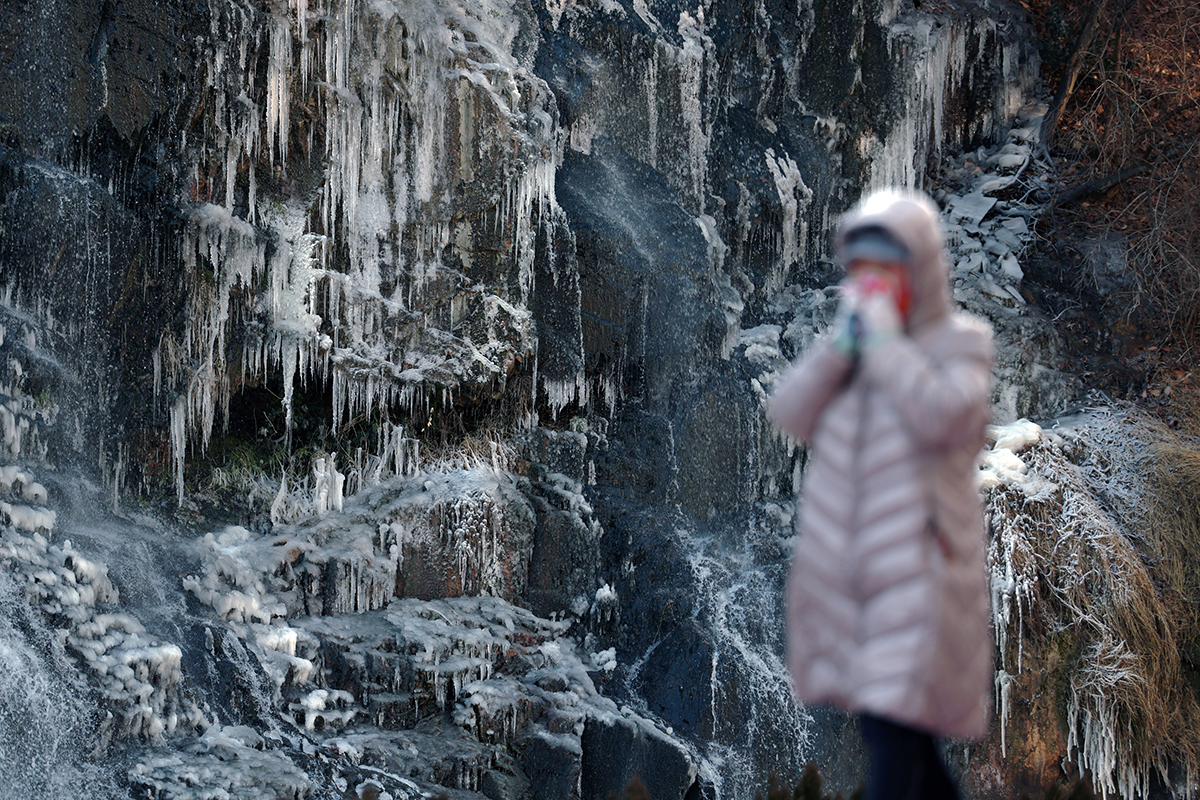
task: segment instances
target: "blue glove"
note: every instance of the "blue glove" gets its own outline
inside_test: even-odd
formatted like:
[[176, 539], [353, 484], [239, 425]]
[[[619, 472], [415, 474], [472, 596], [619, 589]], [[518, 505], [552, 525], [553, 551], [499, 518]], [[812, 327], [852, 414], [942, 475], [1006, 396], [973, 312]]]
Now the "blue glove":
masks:
[[856, 356], [860, 346], [860, 340], [864, 331], [859, 307], [862, 297], [855, 287], [849, 283], [844, 283], [839, 287], [841, 296], [831, 328], [831, 343], [836, 350], [846, 356]]

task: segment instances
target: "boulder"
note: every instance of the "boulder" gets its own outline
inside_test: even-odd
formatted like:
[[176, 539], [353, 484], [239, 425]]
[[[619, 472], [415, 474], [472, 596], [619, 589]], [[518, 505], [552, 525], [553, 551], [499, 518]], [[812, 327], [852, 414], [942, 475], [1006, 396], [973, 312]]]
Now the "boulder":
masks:
[[616, 715], [604, 716], [595, 715], [587, 717], [582, 738], [583, 755], [580, 796], [581, 800], [602, 800], [612, 794], [619, 795], [635, 775], [643, 782], [651, 798], [684, 798], [693, 796], [699, 781], [697, 765], [691, 755], [678, 740], [667, 736], [653, 724]]

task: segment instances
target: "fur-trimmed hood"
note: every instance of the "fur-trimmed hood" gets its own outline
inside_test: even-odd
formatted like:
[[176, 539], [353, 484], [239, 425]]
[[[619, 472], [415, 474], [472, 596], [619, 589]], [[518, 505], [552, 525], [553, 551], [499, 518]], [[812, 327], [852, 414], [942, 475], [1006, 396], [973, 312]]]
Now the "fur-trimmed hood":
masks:
[[834, 249], [836, 254], [853, 231], [870, 227], [882, 228], [905, 246], [911, 255], [909, 263], [912, 294], [912, 308], [906, 324], [907, 331], [911, 334], [944, 320], [953, 310], [948, 281], [948, 259], [938, 210], [926, 197], [912, 192], [889, 189], [869, 195], [843, 216], [835, 236]]

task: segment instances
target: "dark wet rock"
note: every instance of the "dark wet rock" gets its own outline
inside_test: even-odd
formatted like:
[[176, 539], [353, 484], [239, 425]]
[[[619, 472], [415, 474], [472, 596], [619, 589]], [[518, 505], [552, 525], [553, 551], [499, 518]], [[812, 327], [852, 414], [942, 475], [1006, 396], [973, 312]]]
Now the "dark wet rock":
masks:
[[578, 256], [583, 336], [589, 375], [608, 391], [645, 402], [651, 408], [659, 408], [691, 380], [697, 354], [707, 359], [718, 349], [725, 322], [705, 300], [703, 289], [707, 276], [707, 247], [695, 219], [682, 208], [680, 199], [661, 174], [600, 141], [591, 155], [569, 153], [560, 171], [558, 196], [575, 232]]
[[640, 778], [651, 797], [690, 797], [698, 783], [697, 768], [689, 753], [675, 740], [653, 726], [639, 725], [623, 718], [589, 717], [581, 740], [584, 754], [581, 775], [580, 798], [603, 798], [612, 794], [619, 795], [634, 776]]
[[674, 727], [695, 732], [697, 736], [706, 739], [712, 737], [715, 729], [713, 692], [717, 690], [711, 679], [701, 680], [700, 676], [710, 676], [717, 657], [713, 646], [704, 630], [698, 626], [684, 622], [669, 627], [666, 634], [649, 653], [639, 676], [644, 685], [652, 710]]
[[242, 641], [225, 627], [213, 627], [203, 630], [208, 656], [205, 663], [207, 680], [198, 681], [201, 686], [206, 686], [209, 694], [208, 702], [232, 720], [244, 721], [265, 727], [273, 715], [273, 694], [263, 669], [257, 658], [250, 654]]
[[564, 213], [558, 210], [539, 217], [535, 266], [535, 283], [544, 289], [533, 297], [532, 309], [538, 331], [539, 371], [544, 387], [554, 387], [559, 396], [546, 398], [555, 409], [586, 386], [579, 271], [577, 259], [576, 238]]
[[491, 800], [523, 800], [532, 796], [531, 786], [529, 781], [514, 764], [513, 769], [516, 773], [498, 770], [488, 770], [483, 773], [480, 783], [480, 792]]
[[[549, 614], [578, 609], [581, 599], [585, 611], [591, 595], [597, 587], [599, 543], [602, 531], [590, 515], [557, 508], [535, 495], [534, 501], [539, 507], [539, 516], [530, 563], [531, 578], [527, 592], [530, 608], [541, 614]], [[555, 489], [551, 488], [546, 491], [553, 494]]]
[[576, 796], [575, 789], [580, 779], [582, 752], [578, 738], [567, 734], [555, 734], [545, 731], [534, 731], [513, 743], [531, 787], [530, 794], [533, 800], [559, 800]]

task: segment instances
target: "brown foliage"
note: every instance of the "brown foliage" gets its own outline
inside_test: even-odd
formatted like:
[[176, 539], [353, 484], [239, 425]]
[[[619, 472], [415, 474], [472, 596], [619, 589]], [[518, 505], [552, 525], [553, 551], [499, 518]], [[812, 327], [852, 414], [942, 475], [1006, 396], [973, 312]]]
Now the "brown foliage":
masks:
[[[1115, 309], [1154, 308], [1162, 354], [1184, 362], [1195, 356], [1200, 346], [1200, 5], [1193, 0], [1110, 0], [1088, 4], [1051, 0], [1029, 0], [1024, 4], [1038, 28], [1048, 85], [1062, 88], [1073, 65], [1080, 65], [1079, 75], [1065, 101], [1051, 145], [1060, 176], [1058, 197], [1075, 201], [1056, 209], [1054, 224], [1058, 230], [1081, 227], [1096, 233], [1113, 233], [1125, 236], [1136, 281], [1112, 302]], [[1079, 49], [1091, 12], [1100, 8], [1094, 35]]]
[[[817, 767], [811, 763], [806, 765], [799, 781], [794, 788], [781, 784], [776, 776], [771, 776], [768, 789], [767, 800], [844, 800], [840, 793], [831, 795], [823, 792], [823, 780]], [[849, 800], [858, 800], [861, 796], [863, 790], [860, 786], [850, 796]]]
[[634, 775], [623, 791], [622, 795], [618, 798], [615, 793], [609, 793], [607, 800], [650, 800], [649, 794], [647, 789], [639, 776]]
[[[1068, 789], [1061, 789], [1058, 787], [1052, 787], [1045, 792], [1044, 800], [1095, 800], [1095, 795], [1087, 784], [1083, 782], [1080, 782]], [[1031, 800], [1026, 794], [1021, 800]]]

